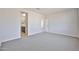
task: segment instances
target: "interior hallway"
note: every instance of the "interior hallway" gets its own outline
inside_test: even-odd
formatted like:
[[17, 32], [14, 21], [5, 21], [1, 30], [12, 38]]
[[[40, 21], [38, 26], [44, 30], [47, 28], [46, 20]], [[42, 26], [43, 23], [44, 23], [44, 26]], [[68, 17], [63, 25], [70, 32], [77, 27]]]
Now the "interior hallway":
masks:
[[30, 36], [27, 38], [14, 40], [3, 43], [1, 49], [3, 51], [79, 51], [79, 39], [77, 38], [70, 37], [68, 36], [55, 34], [44, 32], [42, 33], [41, 33], [34, 35]]

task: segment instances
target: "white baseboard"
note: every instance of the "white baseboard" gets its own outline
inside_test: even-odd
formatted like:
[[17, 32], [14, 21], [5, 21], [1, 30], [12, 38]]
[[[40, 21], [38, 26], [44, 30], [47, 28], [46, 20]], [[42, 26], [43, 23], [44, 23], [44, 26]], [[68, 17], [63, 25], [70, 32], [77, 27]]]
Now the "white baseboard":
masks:
[[47, 33], [56, 34], [63, 35], [72, 37], [77, 38], [79, 39], [79, 37], [75, 36], [76, 35], [71, 35], [63, 34], [59, 33], [61, 34], [57, 33], [49, 32]]
[[5, 42], [17, 39], [21, 38], [19, 37], [15, 37], [17, 38], [13, 38], [7, 39], [3, 41], [2, 42], [2, 43]]
[[27, 35], [30, 36], [43, 32], [44, 31], [40, 31], [38, 32], [33, 33]]

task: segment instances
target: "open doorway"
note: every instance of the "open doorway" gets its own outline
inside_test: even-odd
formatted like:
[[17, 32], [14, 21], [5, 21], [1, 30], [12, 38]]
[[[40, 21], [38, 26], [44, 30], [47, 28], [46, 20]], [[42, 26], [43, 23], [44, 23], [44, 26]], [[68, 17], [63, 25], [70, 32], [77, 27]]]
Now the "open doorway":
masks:
[[28, 14], [25, 12], [21, 12], [21, 38], [29, 37], [28, 36]]

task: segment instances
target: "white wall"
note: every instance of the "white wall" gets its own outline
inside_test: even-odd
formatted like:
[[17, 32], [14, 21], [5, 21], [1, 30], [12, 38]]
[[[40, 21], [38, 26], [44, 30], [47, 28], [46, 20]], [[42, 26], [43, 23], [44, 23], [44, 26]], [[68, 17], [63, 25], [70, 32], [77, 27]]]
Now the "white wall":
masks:
[[28, 13], [28, 36], [31, 35], [36, 34], [42, 32], [43, 32], [44, 28], [42, 28], [42, 26], [41, 21], [45, 19], [46, 18], [42, 15], [32, 11], [21, 9], [21, 11]]
[[27, 13], [28, 13], [28, 35], [31, 35], [42, 32], [43, 30], [43, 28], [41, 26], [41, 20], [44, 20], [44, 16], [37, 13], [32, 12], [30, 11], [26, 11], [25, 9], [25, 11], [21, 9], [12, 8], [14, 9], [10, 8], [12, 9], [8, 8], [6, 8], [2, 9], [1, 7], [0, 12], [0, 43], [3, 42], [10, 40], [17, 39], [15, 38], [20, 38], [20, 33], [21, 35], [20, 31], [21, 21], [20, 23], [21, 19], [21, 13], [19, 12], [23, 11]]
[[14, 39], [19, 38], [20, 38], [20, 23], [19, 19], [20, 21], [19, 17], [19, 13], [17, 9], [13, 8], [14, 9], [10, 8], [12, 9], [6, 8], [2, 9], [1, 7], [0, 10], [0, 42], [2, 42]]
[[42, 32], [43, 30], [41, 23], [42, 20], [44, 20], [44, 17], [41, 15], [33, 12], [29, 13], [31, 12], [28, 12], [28, 35], [31, 35]]
[[[56, 13], [52, 15], [47, 18], [48, 17], [45, 18], [44, 16], [37, 13], [36, 13], [29, 11], [25, 11], [26, 12], [28, 13], [28, 34], [31, 35], [42, 32], [42, 31], [46, 31], [54, 33], [62, 34], [72, 36], [73, 36], [77, 37], [75, 36], [79, 37], [79, 25], [78, 27], [79, 23], [79, 19], [76, 18], [78, 18], [77, 15], [78, 17], [77, 12], [78, 14], [77, 9], [71, 9], [73, 10], [64, 11], [57, 13]], [[3, 9], [1, 7], [0, 12], [0, 42], [2, 42], [18, 38], [20, 38], [20, 25], [21, 27], [20, 18], [21, 20], [20, 15], [20, 11], [23, 11], [25, 10], [19, 10], [14, 8], [12, 9], [13, 8], [9, 9], [10, 8], [5, 9], [7, 8]], [[41, 24], [41, 20], [44, 20], [44, 28], [42, 28]]]
[[77, 30], [77, 10], [75, 9], [70, 9], [72, 10], [68, 10], [56, 13], [48, 17], [48, 32], [50, 32], [54, 33], [67, 35], [77, 37], [77, 33], [78, 35]]
[[78, 13], [77, 11], [78, 18], [77, 16], [78, 19], [77, 24], [78, 31], [77, 29], [78, 33], [77, 37], [79, 38], [79, 9], [77, 9]]

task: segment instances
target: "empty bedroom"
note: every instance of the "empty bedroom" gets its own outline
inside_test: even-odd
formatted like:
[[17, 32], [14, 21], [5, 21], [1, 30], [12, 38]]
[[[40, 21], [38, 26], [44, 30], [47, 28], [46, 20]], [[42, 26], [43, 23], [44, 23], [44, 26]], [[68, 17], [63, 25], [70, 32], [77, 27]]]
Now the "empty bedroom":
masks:
[[79, 51], [79, 9], [77, 8], [0, 8], [0, 51]]

